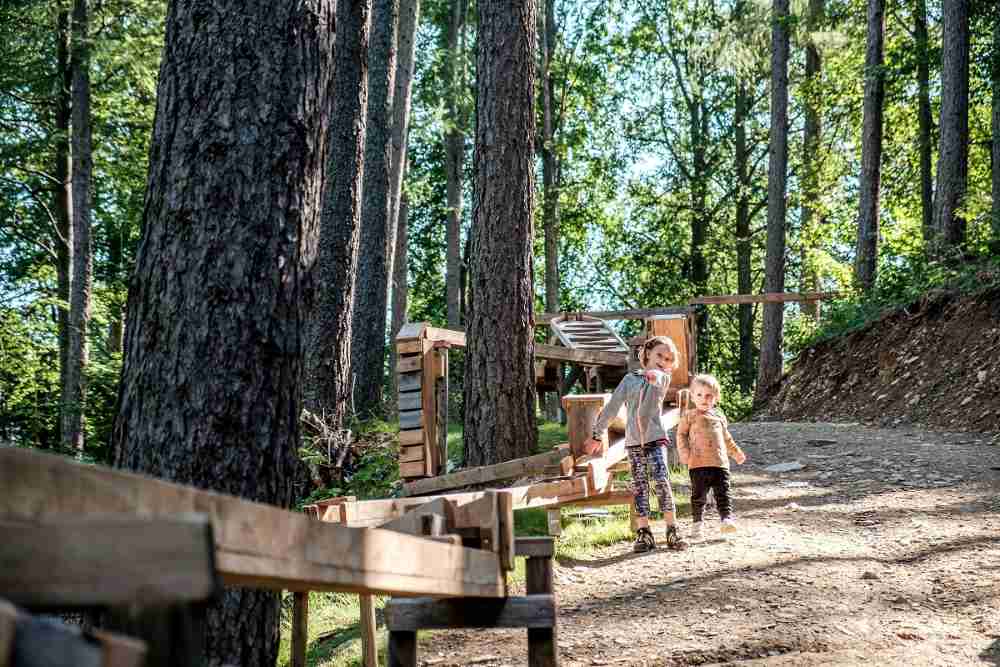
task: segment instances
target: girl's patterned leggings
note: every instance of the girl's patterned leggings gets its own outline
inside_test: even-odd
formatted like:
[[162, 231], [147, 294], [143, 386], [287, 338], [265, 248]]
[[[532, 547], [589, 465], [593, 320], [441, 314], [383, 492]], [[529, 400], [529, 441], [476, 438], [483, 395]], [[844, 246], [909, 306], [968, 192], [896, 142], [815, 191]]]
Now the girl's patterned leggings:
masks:
[[649, 496], [649, 479], [647, 475], [647, 463], [652, 469], [652, 476], [656, 486], [656, 491], [661, 512], [675, 512], [675, 504], [664, 458], [664, 448], [670, 444], [665, 438], [639, 446], [627, 447], [633, 481], [633, 491], [637, 513], [641, 517], [648, 518], [650, 513]]

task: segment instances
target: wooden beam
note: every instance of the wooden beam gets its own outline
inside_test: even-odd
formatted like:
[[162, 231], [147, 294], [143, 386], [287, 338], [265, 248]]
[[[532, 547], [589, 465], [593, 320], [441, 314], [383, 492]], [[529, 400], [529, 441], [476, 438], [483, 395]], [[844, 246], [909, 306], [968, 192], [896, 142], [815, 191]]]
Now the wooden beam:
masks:
[[405, 483], [402, 488], [405, 496], [417, 496], [476, 484], [480, 484], [514, 478], [542, 472], [546, 466], [560, 463], [567, 453], [568, 445], [566, 449], [557, 449], [537, 455], [521, 458], [493, 465], [470, 468], [431, 478]]
[[626, 367], [628, 355], [624, 352], [613, 352], [596, 349], [575, 349], [559, 346], [536, 343], [534, 347], [534, 354], [536, 359], [547, 359], [587, 365], [621, 367]]
[[516, 539], [515, 546], [515, 552], [517, 556], [527, 557], [550, 558], [554, 556], [554, 541], [552, 537], [521, 537]]
[[426, 327], [425, 333], [428, 340], [434, 342], [444, 342], [457, 347], [466, 347], [466, 335], [464, 331], [460, 331], [431, 327]]
[[423, 338], [427, 327], [425, 322], [410, 322], [403, 325], [397, 334], [396, 339], [397, 342], [402, 341]]
[[556, 610], [554, 596], [550, 594], [537, 594], [518, 597], [484, 600], [464, 599], [434, 600], [423, 598], [390, 600], [385, 607], [386, 626], [392, 631], [414, 631], [424, 629], [481, 628], [552, 628], [556, 620]]
[[568, 315], [584, 315], [609, 320], [621, 320], [644, 319], [652, 316], [682, 313], [687, 313], [689, 309], [685, 306], [666, 307], [645, 309], [632, 309], [613, 311], [591, 311], [560, 313], [535, 313], [535, 326], [547, 326], [552, 319]]
[[826, 299], [837, 298], [842, 295], [837, 292], [808, 292], [804, 293], [784, 292], [777, 293], [747, 294], [718, 295], [702, 296], [691, 299], [689, 303], [693, 305], [698, 304], [714, 305], [727, 304], [770, 303], [783, 302], [815, 301]]
[[[163, 603], [200, 602], [212, 597], [221, 587], [216, 577], [211, 526], [206, 515], [191, 515], [151, 519], [131, 516], [79, 517], [53, 517], [37, 522], [14, 522], [0, 518], [0, 590], [10, 602], [34, 610]], [[58, 487], [45, 490], [54, 495], [61, 493]]]
[[293, 604], [291, 650], [291, 667], [306, 667], [308, 639], [309, 592], [305, 591], [293, 592]]
[[[18, 448], [0, 448], [0, 519], [26, 522], [124, 512], [145, 517], [160, 517], [199, 511], [212, 519], [216, 568], [226, 585], [292, 590], [313, 590], [420, 595], [497, 597], [503, 594], [503, 579], [497, 554], [458, 547], [389, 531], [367, 531], [316, 521], [303, 514], [229, 496], [97, 466], [82, 465], [65, 458]], [[352, 507], [351, 502], [336, 509]]]

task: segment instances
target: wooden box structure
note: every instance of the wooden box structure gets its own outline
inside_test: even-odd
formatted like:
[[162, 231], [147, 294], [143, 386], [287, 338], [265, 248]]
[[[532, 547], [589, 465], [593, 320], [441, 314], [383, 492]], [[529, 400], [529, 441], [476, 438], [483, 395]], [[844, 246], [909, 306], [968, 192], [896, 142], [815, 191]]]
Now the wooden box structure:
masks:
[[[447, 336], [438, 336], [434, 333], [445, 331], [432, 328], [423, 323], [405, 324], [396, 338], [397, 364], [397, 392], [400, 426], [400, 477], [413, 478], [435, 476], [444, 468], [446, 459], [448, 391], [448, 348], [452, 343]], [[459, 335], [464, 346], [464, 335]]]

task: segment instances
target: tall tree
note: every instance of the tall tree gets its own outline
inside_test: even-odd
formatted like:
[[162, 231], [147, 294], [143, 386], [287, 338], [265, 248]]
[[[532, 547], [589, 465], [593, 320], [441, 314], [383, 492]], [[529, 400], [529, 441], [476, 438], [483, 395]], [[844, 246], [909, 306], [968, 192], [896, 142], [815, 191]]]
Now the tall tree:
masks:
[[73, 244], [70, 133], [72, 102], [73, 71], [70, 59], [71, 45], [70, 13], [69, 4], [61, 3], [57, 12], [56, 41], [57, 53], [56, 90], [54, 108], [55, 133], [53, 174], [56, 182], [53, 189], [53, 210], [56, 221], [52, 231], [52, 245], [56, 250], [57, 293], [61, 304], [58, 310], [57, 320], [60, 356], [60, 388], [64, 393], [67, 386], [66, 374], [68, 367], [69, 335], [69, 310]]
[[91, 312], [92, 261], [91, 246], [92, 183], [93, 169], [91, 115], [89, 9], [89, 0], [75, 0], [72, 21], [72, 70], [73, 74], [72, 107], [72, 250], [67, 361], [63, 391], [61, 439], [63, 448], [82, 453], [84, 448], [84, 422], [86, 394], [86, 369], [88, 361], [88, 328]]
[[933, 208], [932, 153], [932, 114], [931, 110], [929, 72], [930, 60], [926, 0], [915, 0], [914, 15], [914, 30], [917, 64], [919, 140], [921, 193], [921, 205], [922, 233], [925, 246], [931, 243], [933, 236]]
[[[288, 508], [297, 499], [293, 481], [298, 468], [306, 280], [315, 256], [333, 82], [333, 20], [331, 3], [320, 0], [276, 4], [267, 0], [220, 0], [208, 11], [201, 3], [171, 2], [168, 13], [141, 238], [127, 309], [125, 352], [113, 441], [119, 466]], [[281, 597], [272, 592], [233, 588], [208, 612], [207, 663], [273, 667], [277, 657]]]
[[534, 0], [479, 0], [478, 97], [475, 168], [476, 179], [465, 374], [465, 429], [466, 462], [470, 465], [490, 464], [531, 454], [537, 443], [533, 357], [532, 219], [533, 197], [535, 5]]
[[313, 307], [307, 353], [307, 404], [314, 413], [322, 415], [332, 429], [340, 428], [344, 422], [352, 395], [351, 359], [352, 313], [359, 238], [368, 98], [367, 77], [371, 0], [337, 2], [335, 55], [336, 71], [331, 127], [329, 173], [323, 198]]
[[461, 245], [462, 201], [465, 143], [464, 116], [462, 100], [465, 93], [465, 73], [464, 32], [468, 0], [451, 0], [449, 21], [446, 32], [447, 38], [447, 48], [445, 64], [447, 111], [445, 126], [445, 163], [447, 210], [447, 319], [449, 327], [456, 329], [461, 328], [462, 292], [460, 279], [461, 269]]
[[992, 201], [991, 218], [993, 253], [1000, 256], [1000, 5], [994, 5], [992, 50], [991, 57], [992, 101], [992, 115], [991, 185]]
[[854, 279], [856, 284], [864, 290], [869, 292], [874, 286], [876, 276], [880, 207], [881, 163], [883, 136], [883, 110], [885, 91], [885, 78], [883, 62], [885, 21], [884, 0], [867, 0], [867, 36], [862, 137], [862, 160], [859, 184], [860, 194]]
[[[770, 138], [768, 180], [767, 246], [765, 272], [765, 292], [784, 292], [787, 163], [788, 157], [788, 70], [789, 48], [789, 0], [772, 0]], [[755, 399], [764, 400], [769, 396], [774, 385], [780, 380], [782, 369], [783, 303], [766, 303], [764, 308], [759, 367]]]
[[[818, 291], [819, 279], [815, 256], [815, 237], [821, 213], [818, 206], [821, 195], [819, 180], [821, 161], [819, 152], [822, 140], [822, 116], [821, 112], [822, 62], [818, 44], [818, 31], [823, 27], [825, 12], [825, 0], [809, 0], [806, 22], [807, 31], [804, 97], [804, 117], [801, 190], [801, 287], [803, 292]], [[802, 309], [805, 314], [815, 320], [819, 318], [819, 301], [811, 301], [802, 303]]]
[[[407, 253], [409, 208], [407, 194], [403, 191], [398, 210], [397, 230], [395, 240], [391, 305], [392, 311], [390, 327], [391, 341], [393, 341], [406, 321], [407, 317], [408, 287], [408, 260]], [[397, 361], [395, 344], [390, 344], [390, 378], [394, 391], [398, 390], [397, 383], [398, 377], [395, 371]]]
[[[743, 77], [737, 77], [736, 84], [734, 116], [735, 145], [734, 158], [738, 187], [736, 201], [737, 280], [739, 294], [749, 294], [753, 292], [751, 268], [752, 252], [751, 238], [750, 181], [749, 155], [746, 125], [750, 114], [751, 96]], [[753, 344], [754, 304], [739, 304], [739, 364], [738, 379], [741, 390], [748, 393], [753, 387], [755, 358]]]
[[937, 168], [934, 219], [934, 227], [939, 252], [948, 247], [957, 247], [965, 241], [966, 224], [960, 210], [967, 189], [969, 137], [969, 0], [943, 0], [942, 13], [943, 28], [939, 154]]
[[394, 248], [388, 244], [392, 236], [389, 228], [397, 223], [390, 216], [393, 111], [397, 52], [397, 27], [399, 16], [399, 0], [374, 0], [368, 66], [369, 96], [366, 135], [363, 197], [352, 329], [351, 364], [354, 386], [353, 397], [355, 413], [363, 418], [381, 414], [383, 376], [384, 372], [387, 298]]
[[541, 149], [543, 182], [543, 212], [545, 267], [545, 304], [546, 312], [553, 313], [559, 312], [559, 270], [558, 263], [559, 189], [559, 159], [555, 144], [555, 133], [554, 84], [552, 74], [552, 65], [556, 46], [557, 30], [555, 11], [555, 0], [545, 0], [544, 27], [542, 34], [542, 53], [541, 92], [543, 111], [543, 128]]

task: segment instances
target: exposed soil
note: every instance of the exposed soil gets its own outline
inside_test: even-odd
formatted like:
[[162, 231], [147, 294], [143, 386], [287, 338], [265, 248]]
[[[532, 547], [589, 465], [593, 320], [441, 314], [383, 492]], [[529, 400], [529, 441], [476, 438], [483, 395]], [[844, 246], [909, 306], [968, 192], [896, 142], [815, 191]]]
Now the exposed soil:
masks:
[[[749, 462], [735, 470], [735, 498], [741, 532], [725, 540], [717, 536], [717, 520], [708, 523], [706, 536], [682, 552], [658, 551], [634, 556], [629, 543], [607, 548], [582, 561], [557, 563], [558, 645], [563, 665], [701, 665], [724, 664], [811, 665], [1000, 665], [1000, 447], [990, 443], [992, 434], [934, 433], [911, 428], [879, 429], [853, 424], [753, 423], [733, 425], [733, 434], [749, 454]], [[440, 631], [421, 640], [421, 665], [526, 665], [525, 631]], [[765, 471], [766, 466], [796, 462], [805, 467], [784, 474]]]

